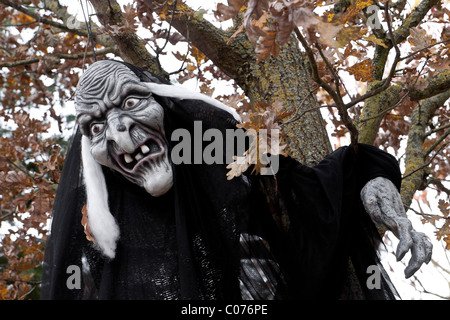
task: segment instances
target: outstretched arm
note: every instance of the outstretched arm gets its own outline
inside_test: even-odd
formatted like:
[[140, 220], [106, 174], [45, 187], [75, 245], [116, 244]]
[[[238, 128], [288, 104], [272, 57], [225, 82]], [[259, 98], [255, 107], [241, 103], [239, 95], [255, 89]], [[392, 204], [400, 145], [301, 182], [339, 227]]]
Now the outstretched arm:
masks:
[[405, 277], [409, 278], [419, 269], [424, 262], [428, 264], [431, 259], [432, 253], [432, 244], [423, 233], [414, 230], [410, 221], [407, 217], [399, 192], [393, 183], [388, 179], [382, 177], [378, 177], [368, 182], [361, 191], [361, 198], [365, 208], [375, 223], [385, 225], [400, 240], [396, 252], [397, 261], [400, 261], [410, 249], [412, 256], [405, 270]]

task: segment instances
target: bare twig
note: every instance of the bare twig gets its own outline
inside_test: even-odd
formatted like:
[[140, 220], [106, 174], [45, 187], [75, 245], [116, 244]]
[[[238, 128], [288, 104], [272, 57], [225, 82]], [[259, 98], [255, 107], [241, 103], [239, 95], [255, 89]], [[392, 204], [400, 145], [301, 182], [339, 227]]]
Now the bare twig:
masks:
[[441, 130], [445, 129], [450, 128], [450, 124], [446, 124], [448, 125], [444, 125], [434, 129], [426, 133], [425, 136], [426, 137]]
[[436, 296], [437, 297], [448, 300], [450, 297], [450, 296], [443, 296], [441, 295], [427, 290], [418, 278], [419, 277], [415, 276], [414, 275], [415, 281], [417, 281], [422, 288], [423, 289], [422, 293], [424, 293]]
[[307, 99], [312, 93], [320, 88], [320, 86], [318, 86], [316, 87], [309, 91], [310, 92], [306, 95], [305, 96], [297, 107], [293, 116], [289, 119], [281, 123], [281, 125], [285, 125], [290, 123], [296, 121], [302, 117], [308, 112], [314, 111], [315, 110], [319, 110], [320, 108], [329, 107], [327, 106], [320, 106], [312, 108], [305, 110], [303, 110], [301, 114], [298, 114], [299, 110], [303, 105]]
[[336, 104], [340, 101], [336, 93], [331, 86], [322, 79], [320, 78], [316, 61], [314, 55], [314, 53], [309, 46], [309, 45], [306, 40], [303, 36], [297, 26], [294, 30], [294, 31], [297, 37], [301, 43], [305, 50], [311, 65], [311, 75], [313, 80], [327, 91], [328, 94], [332, 97]]
[[[88, 35], [88, 41], [90, 42], [92, 49], [94, 60], [97, 61], [97, 59], [95, 51], [95, 46], [94, 39], [91, 27], [90, 20], [90, 16], [89, 19], [86, 17], [86, 15], [82, 0], [80, 0], [80, 3], [84, 18], [87, 29]], [[90, 14], [88, 13], [87, 13], [88, 15]], [[88, 8], [87, 9], [88, 11]]]
[[18, 28], [35, 24], [40, 22], [36, 20], [31, 22], [26, 23], [12, 24], [5, 24], [0, 26], [1, 29], [6, 29], [11, 27]]
[[166, 36], [164, 45], [160, 48], [157, 47], [156, 43], [155, 41], [156, 48], [155, 52], [156, 56], [155, 57], [159, 71], [161, 72], [162, 70], [162, 68], [159, 57], [160, 55], [165, 49], [169, 41], [171, 29], [172, 29], [173, 21], [174, 18], [177, 5], [177, 1], [175, 0], [173, 4], [172, 13], [171, 18], [169, 23], [169, 27], [167, 31], [167, 35]]
[[189, 52], [190, 52], [190, 44], [191, 44], [189, 40], [189, 30], [187, 27], [187, 39], [187, 50], [181, 65], [179, 69], [176, 71], [170, 72], [169, 75], [177, 74], [185, 70], [185, 68], [184, 66], [187, 60]]
[[362, 96], [346, 104], [346, 108], [349, 108], [362, 101], [366, 100], [366, 99], [375, 95], [385, 90], [389, 87], [391, 81], [395, 74], [396, 68], [401, 59], [401, 54], [396, 42], [395, 41], [395, 37], [393, 33], [390, 19], [389, 8], [388, 3], [386, 3], [384, 11], [385, 11], [388, 28], [388, 32], [391, 38], [392, 43], [394, 48], [395, 48], [396, 54], [389, 73], [387, 78], [382, 80], [382, 84], [375, 89], [370, 91]]
[[[4, 62], [0, 62], [0, 68], [5, 67], [9, 68], [32, 64], [40, 62], [44, 57], [36, 57], [28, 59], [14, 61]], [[73, 60], [82, 59], [85, 55], [84, 53], [74, 54], [57, 53], [52, 55], [46, 56], [46, 58], [53, 57], [60, 59], [64, 59]], [[102, 55], [115, 52], [114, 48], [105, 48], [96, 51], [96, 55]], [[95, 54], [92, 52], [87, 52], [85, 57], [90, 57]]]
[[335, 104], [338, 109], [341, 119], [349, 131], [351, 136], [351, 145], [354, 147], [355, 151], [357, 150], [358, 130], [348, 114], [347, 109], [342, 100], [339, 89], [339, 79], [337, 76], [321, 50], [319, 50], [319, 53], [325, 62], [332, 73], [335, 81], [336, 91], [326, 82], [320, 77], [318, 70], [317, 64], [313, 52], [309, 46], [306, 40], [301, 33], [297, 26], [294, 30], [297, 37], [306, 51], [311, 66], [312, 78], [318, 85], [325, 89], [332, 98], [334, 100]]
[[407, 96], [409, 92], [410, 91], [406, 91], [402, 96], [398, 102], [394, 105], [384, 110], [373, 116], [366, 118], [360, 120], [361, 123], [369, 121], [385, 115], [388, 112], [396, 108]]
[[[396, 57], [400, 58], [400, 50], [398, 47], [395, 37], [393, 33], [391, 21], [391, 17], [389, 11], [389, 2], [387, 2], [384, 8], [385, 16], [388, 28], [388, 32], [391, 39], [392, 44], [396, 52]], [[392, 68], [391, 71], [392, 73]]]
[[70, 28], [66, 25], [52, 20], [41, 16], [35, 12], [30, 10], [19, 4], [15, 2], [7, 0], [0, 0], [0, 2], [17, 10], [33, 18], [37, 21], [44, 24], [58, 28], [62, 30], [70, 32], [87, 37], [88, 37], [88, 32], [82, 29]]
[[[402, 179], [406, 179], [406, 178], [423, 169], [429, 165], [431, 164], [431, 163], [434, 159], [440, 152], [445, 147], [449, 144], [448, 143], [443, 145], [442, 145], [436, 153], [425, 163], [421, 165], [421, 166], [410, 172], [406, 175], [403, 176]], [[427, 151], [429, 150], [428, 148]], [[432, 151], [431, 149], [430, 152]]]
[[42, 283], [42, 281], [25, 280], [25, 279], [18, 278], [18, 277], [13, 279], [11, 278], [6, 278], [0, 277], [0, 281], [11, 282], [11, 283], [16, 282], [21, 282], [26, 283], [32, 285], [38, 285]]
[[[427, 181], [427, 186], [431, 188], [430, 184], [432, 184], [436, 186], [434, 189], [439, 192], [445, 192], [449, 197], [450, 195], [450, 189], [446, 188], [443, 184], [441, 179], [434, 177], [430, 177]], [[450, 218], [449, 216], [448, 218]]]
[[36, 288], [35, 284], [34, 286], [31, 286], [31, 289], [27, 292], [21, 296], [20, 295], [19, 300], [22, 300], [27, 296], [33, 292]]
[[[360, 122], [365, 122], [385, 115], [387, 112], [392, 110], [396, 108], [408, 95], [410, 91], [410, 89], [407, 89], [398, 102], [394, 105], [388, 108], [373, 116], [360, 120]], [[416, 77], [413, 87], [416, 84], [419, 78], [425, 67], [428, 60], [428, 57], [427, 59]]]
[[29, 58], [31, 59], [20, 60], [8, 62], [2, 62], [0, 63], [0, 67], [6, 67], [8, 68], [21, 66], [36, 63], [40, 61], [40, 58]]
[[173, 21], [174, 18], [177, 5], [177, 0], [175, 0], [173, 4], [171, 19], [170, 18], [169, 26], [165, 40], [165, 42], [163, 46], [161, 48], [157, 48], [156, 53], [157, 57], [159, 57], [159, 54], [163, 52], [169, 41], [171, 29], [172, 29]]
[[323, 52], [320, 47], [320, 46], [316, 41], [315, 45], [322, 59], [325, 63], [326, 65], [333, 77], [335, 85], [335, 88], [336, 94], [339, 100], [339, 105], [343, 105], [343, 102], [342, 97], [340, 93], [340, 83], [342, 83], [342, 82], [339, 77], [336, 73], [328, 60], [323, 53]]
[[437, 139], [433, 145], [432, 145], [425, 151], [424, 156], [428, 156], [439, 144], [445, 140], [450, 133], [450, 129], [447, 129], [442, 136], [441, 136]]
[[351, 119], [346, 108], [340, 93], [340, 83], [342, 82], [323, 53], [320, 47], [316, 41], [316, 46], [321, 57], [330, 71], [334, 79], [335, 86], [336, 90], [336, 96], [338, 101], [335, 100], [338, 110], [340, 116], [342, 121], [349, 131], [351, 136], [351, 144], [357, 152], [357, 146], [359, 133], [357, 128]]
[[400, 59], [401, 61], [409, 58], [425, 50], [437, 45], [445, 43], [450, 41], [450, 39], [445, 39], [447, 40], [440, 41], [427, 46], [420, 49], [411, 53], [406, 56], [405, 56]]
[[0, 221], [4, 220], [15, 213], [16, 212], [12, 212], [8, 213], [2, 216], [0, 216]]
[[417, 75], [415, 81], [413, 85], [413, 88], [417, 83], [418, 81], [420, 76], [425, 68], [426, 65], [429, 60], [429, 57], [427, 57], [421, 69]]

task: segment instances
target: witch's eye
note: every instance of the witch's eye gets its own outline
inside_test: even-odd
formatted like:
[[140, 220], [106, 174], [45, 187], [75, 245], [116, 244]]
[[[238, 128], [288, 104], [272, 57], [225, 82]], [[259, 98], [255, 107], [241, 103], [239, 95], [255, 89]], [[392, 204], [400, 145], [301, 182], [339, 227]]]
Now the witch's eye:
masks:
[[123, 109], [125, 110], [134, 108], [139, 102], [140, 100], [136, 98], [129, 98], [127, 99], [126, 99], [123, 105]]
[[100, 123], [93, 123], [90, 128], [90, 129], [92, 136], [96, 136], [97, 135], [103, 130], [104, 124]]

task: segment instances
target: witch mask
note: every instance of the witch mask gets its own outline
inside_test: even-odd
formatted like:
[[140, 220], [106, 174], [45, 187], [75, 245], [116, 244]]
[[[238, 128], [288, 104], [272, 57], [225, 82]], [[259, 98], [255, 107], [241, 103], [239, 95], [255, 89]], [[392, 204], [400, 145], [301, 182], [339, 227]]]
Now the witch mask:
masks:
[[96, 63], [84, 74], [77, 88], [76, 103], [77, 118], [81, 131], [90, 141], [90, 152], [94, 160], [103, 165], [117, 171], [132, 182], [144, 188], [150, 195], [159, 196], [166, 193], [173, 185], [172, 170], [168, 155], [168, 149], [164, 132], [164, 115], [162, 106], [155, 101], [148, 86], [137, 77], [131, 70], [121, 63], [112, 63], [107, 61], [103, 63]]

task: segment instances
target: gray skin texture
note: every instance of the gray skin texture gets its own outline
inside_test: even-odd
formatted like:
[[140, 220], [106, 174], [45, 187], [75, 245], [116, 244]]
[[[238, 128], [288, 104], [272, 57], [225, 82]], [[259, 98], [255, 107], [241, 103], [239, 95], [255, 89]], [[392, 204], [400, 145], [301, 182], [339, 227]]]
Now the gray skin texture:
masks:
[[407, 217], [399, 192], [393, 183], [389, 180], [382, 177], [378, 177], [368, 182], [361, 191], [361, 198], [367, 212], [375, 223], [384, 225], [400, 240], [396, 250], [396, 257], [397, 261], [401, 260], [410, 249], [411, 251], [411, 258], [404, 272], [406, 278], [411, 277], [421, 266], [424, 263], [428, 264], [431, 260], [433, 247], [431, 243], [423, 233], [415, 231], [412, 226], [411, 222]]
[[158, 104], [152, 96], [150, 91], [129, 68], [120, 63], [108, 61], [99, 61], [91, 66], [83, 75], [79, 83], [75, 97], [75, 103], [78, 123], [82, 134], [90, 138], [91, 144], [90, 151], [93, 157], [98, 163], [116, 170], [133, 183], [145, 188], [147, 192], [154, 196], [160, 196], [164, 194], [173, 186], [172, 168], [168, 156], [168, 150], [163, 123], [164, 115], [162, 106]]
[[[150, 91], [130, 69], [120, 63], [109, 61], [99, 61], [92, 65], [83, 75], [77, 88], [75, 99], [77, 118], [82, 133], [91, 139], [91, 154], [96, 161], [119, 172], [132, 182], [144, 187], [152, 196], [164, 195], [172, 187], [173, 178], [163, 123], [163, 109], [153, 98]], [[396, 253], [397, 260], [401, 260], [410, 249], [412, 258], [405, 270], [406, 279], [410, 277], [425, 263], [431, 261], [432, 245], [424, 234], [414, 230], [406, 215], [399, 192], [390, 180], [380, 177], [368, 182], [361, 191], [361, 198], [366, 210], [374, 222], [385, 225], [400, 240]]]

